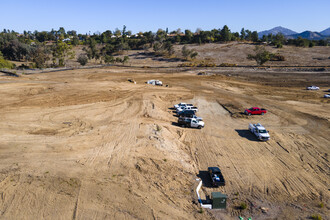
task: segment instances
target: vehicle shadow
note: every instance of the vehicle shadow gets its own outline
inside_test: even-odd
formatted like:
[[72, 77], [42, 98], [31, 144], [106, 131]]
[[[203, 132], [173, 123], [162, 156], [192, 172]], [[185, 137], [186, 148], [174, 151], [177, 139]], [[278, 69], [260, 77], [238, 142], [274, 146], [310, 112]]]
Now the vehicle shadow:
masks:
[[235, 129], [235, 130], [240, 136], [245, 138], [251, 141], [256, 141], [257, 143], [258, 139], [248, 130], [246, 129], [242, 130], [244, 129]]
[[174, 107], [171, 107], [167, 109], [172, 110], [174, 110], [172, 111], [176, 110]]
[[211, 187], [213, 188], [212, 182], [209, 174], [208, 171], [199, 171], [199, 174], [196, 176], [198, 177], [202, 180], [203, 184], [203, 186], [207, 187]]
[[171, 124], [174, 126], [181, 127], [177, 122], [172, 122]]

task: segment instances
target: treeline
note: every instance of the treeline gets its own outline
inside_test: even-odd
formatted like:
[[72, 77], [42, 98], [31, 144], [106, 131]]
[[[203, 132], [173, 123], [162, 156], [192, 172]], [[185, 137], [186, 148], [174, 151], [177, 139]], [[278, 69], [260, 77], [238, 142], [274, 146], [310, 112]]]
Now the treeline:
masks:
[[[219, 29], [214, 29], [210, 31], [197, 30], [194, 33], [189, 30], [181, 31], [180, 29], [170, 32], [166, 30], [159, 29], [156, 33], [150, 31], [146, 32], [140, 32], [136, 34], [126, 30], [126, 26], [121, 30], [117, 29], [113, 31], [108, 30], [102, 33], [86, 34], [78, 34], [73, 30], [67, 31], [62, 27], [56, 30], [37, 32], [24, 31], [21, 35], [15, 31], [3, 30], [0, 34], [0, 58], [15, 61], [26, 61], [34, 63], [28, 67], [41, 68], [50, 66], [53, 67], [64, 66], [67, 59], [76, 59], [73, 47], [80, 45], [84, 45], [85, 54], [79, 56], [77, 60], [81, 65], [85, 65], [88, 61], [92, 59], [101, 63], [112, 63], [119, 62], [124, 63], [128, 61], [128, 57], [115, 59], [113, 55], [121, 55], [123, 51], [128, 50], [142, 49], [145, 50], [152, 48], [155, 55], [162, 56], [170, 56], [174, 53], [173, 44], [199, 44], [223, 42], [236, 41], [246, 41], [256, 43], [266, 43], [280, 48], [284, 45], [293, 45], [302, 47], [325, 46], [329, 44], [326, 40], [313, 41], [301, 38], [295, 39], [287, 39], [281, 34], [264, 36], [259, 40], [257, 31], [244, 30], [244, 28], [239, 32], [231, 32], [227, 25]], [[189, 56], [193, 57], [197, 56], [192, 51]], [[188, 51], [183, 51], [184, 55]]]

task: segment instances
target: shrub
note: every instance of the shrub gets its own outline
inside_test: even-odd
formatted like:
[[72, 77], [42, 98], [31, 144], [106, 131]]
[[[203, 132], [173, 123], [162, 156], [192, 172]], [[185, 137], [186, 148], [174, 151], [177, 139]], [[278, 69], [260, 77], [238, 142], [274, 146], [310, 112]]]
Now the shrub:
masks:
[[269, 61], [271, 57], [271, 53], [265, 49], [265, 47], [256, 46], [254, 50], [255, 54], [248, 54], [247, 58], [251, 60], [255, 60], [256, 61], [258, 65], [262, 65], [268, 61]]
[[222, 63], [218, 66], [223, 67], [236, 67], [237, 65], [237, 64], [223, 63]]
[[11, 69], [15, 67], [16, 66], [12, 63], [4, 59], [1, 52], [0, 53], [0, 68], [6, 68]]
[[242, 202], [239, 207], [242, 211], [243, 210], [247, 209], [247, 204], [244, 202]]
[[285, 57], [283, 55], [277, 54], [271, 54], [270, 61], [285, 61]]
[[88, 57], [85, 55], [81, 54], [81, 56], [80, 54], [77, 60], [82, 66], [86, 65], [88, 62]]
[[321, 201], [318, 205], [319, 208], [323, 208], [324, 207], [324, 203], [322, 202]]
[[315, 214], [311, 216], [311, 219], [316, 220], [322, 220], [322, 217], [320, 215], [316, 214]]

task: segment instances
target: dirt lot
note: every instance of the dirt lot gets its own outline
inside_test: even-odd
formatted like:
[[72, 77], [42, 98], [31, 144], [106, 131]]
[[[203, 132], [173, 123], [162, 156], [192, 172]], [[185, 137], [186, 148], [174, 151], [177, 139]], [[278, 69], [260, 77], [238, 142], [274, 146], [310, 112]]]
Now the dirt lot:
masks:
[[[223, 71], [216, 69], [207, 70], [210, 76], [198, 76], [196, 70], [109, 67], [97, 69], [77, 70], [27, 75], [16, 78], [0, 75], [0, 219], [237, 219], [237, 215], [258, 219], [305, 219], [314, 214], [320, 214], [325, 220], [329, 209], [330, 100], [322, 98], [325, 89], [330, 89], [330, 72], [287, 72], [259, 70], [227, 69]], [[203, 117], [206, 126], [202, 130], [177, 127], [177, 119], [170, 108], [181, 100], [199, 106], [198, 116]], [[203, 194], [209, 195], [213, 191], [221, 191], [229, 196], [226, 211], [212, 210], [201, 210], [196, 203], [194, 187], [198, 176], [204, 178]], [[208, 187], [206, 178], [202, 175], [208, 166], [220, 166], [226, 180], [226, 186], [217, 189]], [[258, 142], [247, 129], [249, 122], [262, 123], [270, 132], [271, 140], [267, 142]], [[262, 116], [247, 117], [241, 114], [244, 108], [258, 106], [266, 108], [269, 112]], [[170, 87], [158, 87], [144, 84], [149, 79], [160, 79]], [[321, 86], [321, 91], [306, 91], [305, 86], [316, 83]], [[237, 208], [242, 202], [247, 204], [247, 210]], [[134, 78], [138, 84], [128, 83], [127, 78]], [[269, 210], [264, 214], [259, 207], [264, 207]]]

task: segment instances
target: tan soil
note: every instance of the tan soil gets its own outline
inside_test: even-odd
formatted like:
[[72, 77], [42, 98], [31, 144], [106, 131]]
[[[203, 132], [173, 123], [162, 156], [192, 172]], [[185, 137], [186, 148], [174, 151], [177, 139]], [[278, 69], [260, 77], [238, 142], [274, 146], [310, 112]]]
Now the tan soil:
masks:
[[[0, 219], [235, 219], [240, 215], [257, 219], [291, 219], [306, 218], [317, 212], [326, 218], [329, 208], [329, 185], [330, 101], [322, 98], [325, 89], [330, 89], [330, 72], [300, 74], [234, 69], [230, 72], [212, 70], [213, 76], [197, 76], [195, 70], [180, 72], [176, 70], [111, 67], [99, 69], [78, 70], [28, 75], [15, 78], [0, 75]], [[215, 210], [202, 212], [196, 203], [194, 190], [195, 180], [209, 166], [220, 166], [226, 180], [226, 186], [216, 189], [203, 186], [203, 194], [209, 195], [213, 191], [220, 191], [228, 195], [228, 208], [224, 211]], [[174, 125], [177, 119], [169, 108], [182, 100], [198, 106], [206, 125], [204, 129], [184, 129]], [[259, 143], [247, 130], [248, 122], [261, 123], [270, 131], [271, 141]], [[248, 117], [240, 115], [244, 108], [258, 105], [269, 110], [266, 115]], [[306, 84], [317, 82], [321, 76], [323, 85], [320, 91], [304, 91]], [[144, 84], [149, 79], [159, 79], [171, 87], [157, 87]], [[235, 208], [243, 201], [248, 205], [247, 211]], [[133, 78], [138, 84], [128, 83], [127, 78]], [[260, 207], [270, 208], [267, 213], [262, 213]], [[316, 207], [321, 201], [326, 205], [322, 208]], [[283, 82], [283, 73], [286, 77]]]

